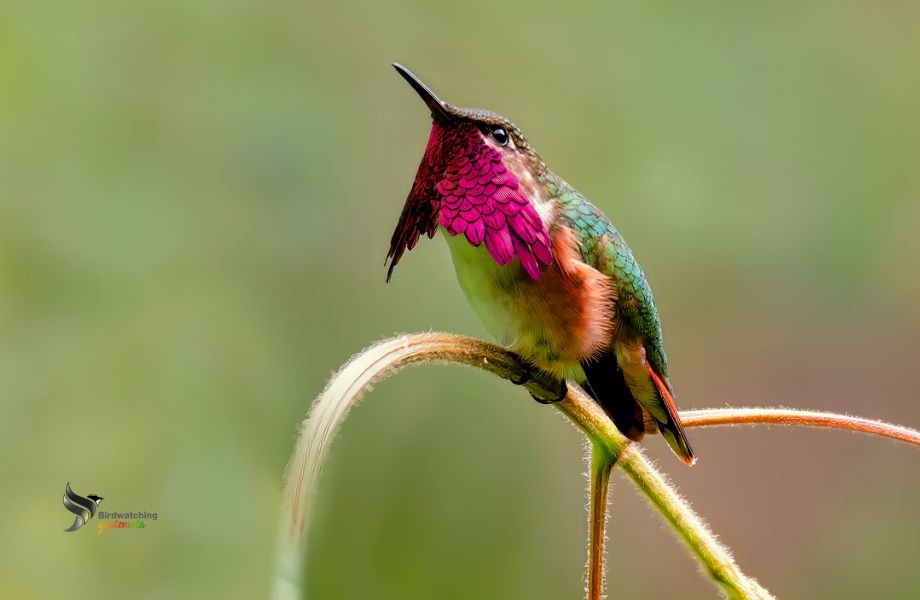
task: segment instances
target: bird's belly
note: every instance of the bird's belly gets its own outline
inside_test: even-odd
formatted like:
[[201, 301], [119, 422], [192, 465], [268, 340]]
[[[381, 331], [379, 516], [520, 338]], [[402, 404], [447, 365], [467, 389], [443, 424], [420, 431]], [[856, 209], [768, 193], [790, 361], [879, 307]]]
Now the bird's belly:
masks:
[[544, 268], [538, 281], [531, 280], [517, 260], [505, 266], [498, 265], [484, 246], [474, 247], [461, 235], [453, 236], [442, 230], [451, 252], [458, 280], [473, 309], [489, 333], [502, 344], [520, 354], [541, 368], [560, 376], [580, 379], [580, 363], [594, 354], [609, 341], [609, 326], [595, 324], [596, 319], [605, 319], [609, 325], [611, 314], [592, 306], [584, 285], [575, 278], [563, 277], [555, 264]]

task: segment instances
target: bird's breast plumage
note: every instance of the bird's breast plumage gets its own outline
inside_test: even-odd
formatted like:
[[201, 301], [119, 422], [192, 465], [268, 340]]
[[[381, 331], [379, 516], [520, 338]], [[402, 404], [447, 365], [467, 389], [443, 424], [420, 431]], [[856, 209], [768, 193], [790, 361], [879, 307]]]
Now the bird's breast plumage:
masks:
[[608, 347], [612, 333], [615, 292], [611, 279], [583, 262], [577, 248], [577, 241], [571, 230], [563, 226], [554, 226], [550, 231], [554, 263], [541, 267], [539, 278], [532, 278], [518, 260], [504, 266], [497, 264], [483, 248], [473, 246], [460, 236], [452, 236], [445, 231], [458, 279], [471, 305], [491, 335], [541, 368], [558, 376], [579, 378], [580, 363], [593, 357]]

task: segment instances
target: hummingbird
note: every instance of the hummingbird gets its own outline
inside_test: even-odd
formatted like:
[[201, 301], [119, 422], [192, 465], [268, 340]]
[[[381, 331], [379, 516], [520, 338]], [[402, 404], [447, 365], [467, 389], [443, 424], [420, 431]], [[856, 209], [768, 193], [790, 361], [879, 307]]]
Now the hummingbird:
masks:
[[[528, 371], [558, 385], [559, 396], [541, 401], [561, 401], [567, 393], [566, 380], [577, 382], [597, 401], [624, 435], [635, 441], [659, 431], [680, 460], [691, 466], [695, 461], [674, 401], [660, 320], [649, 284], [627, 243], [605, 214], [551, 170], [513, 122], [491, 111], [456, 107], [442, 100], [406, 67], [394, 62], [393, 66], [431, 110], [432, 127], [421, 163], [391, 239], [387, 282], [406, 250], [412, 250], [423, 233], [432, 239], [439, 230], [446, 239], [459, 283], [473, 309], [489, 333], [528, 363]], [[529, 375], [514, 383], [527, 383]]]

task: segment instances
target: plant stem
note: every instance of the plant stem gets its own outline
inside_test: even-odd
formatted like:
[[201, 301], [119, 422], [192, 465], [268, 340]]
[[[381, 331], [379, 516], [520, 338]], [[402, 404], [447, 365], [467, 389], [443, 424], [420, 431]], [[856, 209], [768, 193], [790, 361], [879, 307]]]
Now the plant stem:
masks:
[[[357, 354], [333, 377], [313, 404], [304, 422], [285, 475], [284, 502], [280, 526], [274, 595], [275, 600], [302, 598], [302, 578], [305, 567], [306, 533], [313, 496], [322, 464], [336, 430], [369, 386], [409, 365], [425, 363], [453, 363], [474, 366], [510, 380], [520, 380], [526, 369], [514, 353], [484, 341], [452, 334], [429, 333], [403, 336], [382, 341]], [[717, 541], [700, 519], [640, 451], [619, 432], [601, 408], [576, 385], [571, 384], [566, 399], [555, 404], [591, 441], [595, 459], [602, 455], [607, 457], [609, 465], [592, 463], [592, 506], [589, 569], [589, 593], [596, 590], [593, 600], [602, 594], [603, 552], [607, 489], [611, 465], [618, 463], [659, 512], [664, 516], [730, 598], [771, 599], [768, 592], [738, 569], [726, 548]], [[920, 432], [879, 422], [827, 413], [796, 411], [785, 409], [715, 409], [680, 413], [685, 427], [700, 426], [765, 423], [843, 428], [877, 434], [920, 445]], [[550, 397], [556, 390], [546, 389], [538, 378], [526, 383], [528, 390], [542, 397]]]
[[569, 384], [569, 393], [565, 400], [555, 405], [560, 410], [582, 429], [593, 443], [604, 447], [608, 455], [617, 457], [616, 463], [645, 495], [649, 502], [669, 522], [729, 599], [772, 599], [771, 595], [754, 580], [744, 575], [734, 562], [728, 549], [720, 544], [701, 519], [648, 460], [640, 450], [619, 432], [600, 406], [575, 385]]
[[807, 426], [814, 427], [843, 429], [877, 435], [920, 446], [920, 432], [909, 428], [879, 421], [826, 412], [772, 408], [722, 408], [681, 411], [680, 415], [684, 427], [694, 427], [765, 424]]
[[[306, 559], [306, 533], [319, 473], [335, 433], [352, 407], [358, 403], [366, 390], [375, 382], [394, 374], [406, 366], [422, 363], [454, 363], [475, 366], [510, 380], [520, 380], [526, 372], [518, 358], [512, 353], [483, 341], [451, 334], [429, 333], [401, 336], [378, 342], [352, 357], [329, 381], [326, 387], [313, 403], [301, 427], [294, 451], [286, 467], [273, 599], [302, 599], [302, 585]], [[553, 395], [554, 390], [537, 389], [539, 382], [535, 380], [527, 387], [544, 397]]]
[[765, 599], [773, 597], [754, 580], [745, 576], [734, 562], [728, 550], [718, 542], [705, 524], [676, 492], [635, 445], [626, 448], [618, 464], [636, 485], [646, 496], [649, 501], [668, 521], [687, 544], [716, 582], [721, 585], [728, 598], [746, 599], [750, 598]]
[[612, 469], [616, 462], [616, 457], [609, 454], [605, 447], [597, 444], [591, 444], [590, 508], [589, 519], [589, 535], [588, 600], [602, 600], [604, 596], [605, 551], [607, 510], [609, 482]]

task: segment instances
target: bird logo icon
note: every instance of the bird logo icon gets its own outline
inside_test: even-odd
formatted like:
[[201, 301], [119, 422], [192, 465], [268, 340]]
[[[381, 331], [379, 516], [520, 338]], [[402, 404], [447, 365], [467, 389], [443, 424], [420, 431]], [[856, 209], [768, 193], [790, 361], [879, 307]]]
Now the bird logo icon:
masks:
[[75, 515], [73, 524], [64, 531], [71, 532], [79, 529], [96, 514], [98, 506], [103, 498], [95, 494], [91, 494], [86, 497], [81, 496], [72, 491], [68, 481], [63, 498], [63, 504], [66, 509]]

